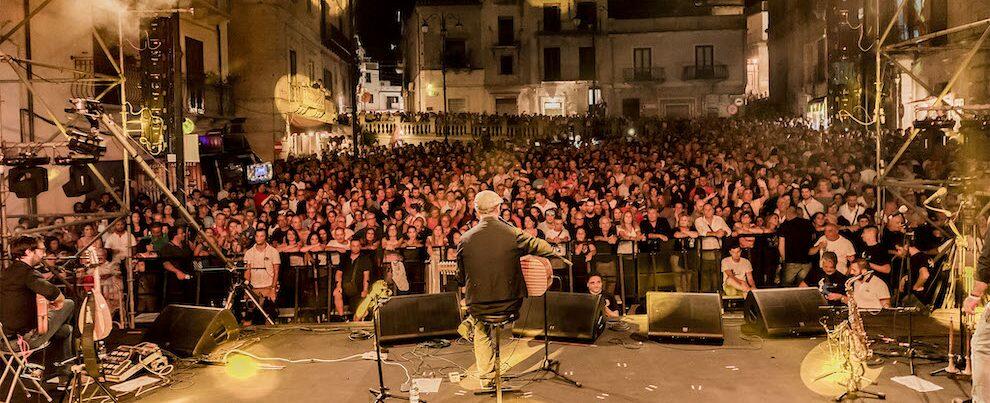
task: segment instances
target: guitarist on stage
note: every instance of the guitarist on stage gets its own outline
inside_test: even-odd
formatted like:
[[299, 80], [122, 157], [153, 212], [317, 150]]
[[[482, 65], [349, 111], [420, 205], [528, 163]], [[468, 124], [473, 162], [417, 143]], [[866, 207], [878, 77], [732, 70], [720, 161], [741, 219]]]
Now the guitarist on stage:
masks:
[[[64, 360], [72, 356], [71, 345], [72, 328], [70, 320], [74, 312], [74, 302], [67, 298], [53, 285], [44, 279], [35, 269], [42, 261], [46, 254], [44, 242], [34, 237], [21, 236], [11, 241], [10, 248], [13, 259], [0, 274], [0, 322], [3, 326], [4, 337], [12, 338], [22, 337], [32, 349], [50, 341], [56, 348], [56, 362]], [[37, 294], [50, 301], [46, 324], [40, 324], [36, 299]], [[61, 378], [67, 382], [67, 371]], [[46, 329], [43, 333], [38, 330]]]
[[482, 387], [493, 388], [495, 371], [493, 329], [475, 318], [480, 315], [493, 314], [517, 314], [527, 290], [520, 262], [521, 256], [530, 255], [545, 257], [557, 256], [552, 246], [546, 241], [529, 235], [497, 218], [503, 199], [493, 191], [485, 190], [475, 195], [474, 206], [479, 222], [463, 235], [457, 250], [458, 281], [464, 292], [464, 299], [469, 315], [461, 327], [461, 333], [469, 340], [473, 339], [476, 362]]
[[[981, 318], [977, 319], [977, 327], [971, 339], [972, 380], [973, 382], [972, 397], [973, 403], [990, 403], [990, 307], [985, 307]], [[983, 248], [977, 263], [974, 286], [970, 294], [963, 303], [963, 310], [969, 314], [974, 314], [976, 309], [982, 302], [987, 289], [987, 285], [990, 281], [990, 229], [984, 237]]]

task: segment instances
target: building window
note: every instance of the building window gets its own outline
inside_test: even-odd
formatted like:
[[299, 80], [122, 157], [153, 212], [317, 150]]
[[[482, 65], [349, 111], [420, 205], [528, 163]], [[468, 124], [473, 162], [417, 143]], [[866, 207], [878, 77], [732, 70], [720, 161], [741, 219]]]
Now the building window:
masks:
[[296, 81], [296, 77], [298, 73], [297, 67], [297, 60], [296, 51], [289, 49], [289, 69], [290, 81], [294, 83]]
[[695, 64], [696, 74], [698, 78], [710, 77], [714, 77], [714, 69], [713, 46], [709, 45], [701, 45], [695, 47]]
[[596, 55], [593, 47], [579, 47], [579, 80], [594, 80], [596, 71]]
[[552, 4], [548, 5], [544, 5], [543, 12], [543, 31], [550, 32], [559, 32], [561, 29], [561, 13], [560, 6], [556, 4]]
[[372, 75], [370, 72], [366, 72], [364, 76], [365, 82], [370, 84], [372, 81]]
[[505, 46], [509, 46], [513, 44], [514, 40], [514, 24], [513, 17], [509, 16], [507, 17], [503, 16], [498, 18], [498, 45]]
[[448, 68], [465, 68], [469, 67], [469, 63], [465, 39], [447, 38], [445, 41], [445, 63]]
[[632, 119], [638, 119], [640, 116], [640, 98], [626, 98], [622, 100], [622, 115], [627, 118]]
[[386, 108], [389, 109], [395, 109], [398, 105], [399, 101], [399, 97], [393, 96], [388, 96], [386, 99]]
[[633, 51], [633, 77], [637, 80], [649, 80], [652, 66], [652, 48], [635, 48]]
[[499, 74], [504, 75], [510, 75], [514, 74], [514, 57], [511, 55], [501, 55], [500, 58], [500, 63]]
[[205, 113], [205, 107], [204, 103], [205, 93], [205, 75], [203, 42], [189, 37], [185, 37], [184, 45], [185, 71], [186, 75], [187, 109], [199, 113]]
[[448, 111], [452, 113], [456, 113], [465, 112], [466, 108], [466, 100], [463, 98], [450, 98], [447, 100], [448, 106]]
[[328, 69], [323, 69], [322, 80], [322, 84], [323, 88], [327, 90], [327, 92], [332, 94], [332, 85], [333, 77], [331, 71]]
[[552, 47], [554, 48], [544, 48], [544, 81], [559, 81], [561, 78], [560, 53], [560, 48]]

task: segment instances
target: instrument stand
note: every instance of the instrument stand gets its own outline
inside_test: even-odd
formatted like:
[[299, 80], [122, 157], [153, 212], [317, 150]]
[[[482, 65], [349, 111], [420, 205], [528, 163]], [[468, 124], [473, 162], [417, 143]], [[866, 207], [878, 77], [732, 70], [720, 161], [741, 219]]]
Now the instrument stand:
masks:
[[[84, 364], [71, 365], [72, 378], [70, 382], [69, 393], [67, 401], [72, 402], [81, 403], [96, 400], [105, 401], [108, 399], [113, 402], [118, 402], [116, 397], [103, 382], [96, 378], [86, 376]], [[86, 378], [97, 385], [98, 389], [93, 391], [89, 397], [85, 398], [83, 396], [89, 387], [90, 383], [85, 383]], [[107, 396], [104, 397], [96, 395], [99, 390]], [[75, 359], [81, 358], [77, 356]]]
[[869, 398], [881, 400], [885, 400], [887, 396], [883, 393], [879, 392], [873, 392], [861, 390], [855, 391], [848, 391], [836, 397], [833, 401], [840, 402], [846, 400], [846, 399], [857, 400], [864, 398]]
[[[383, 368], [381, 350], [381, 346], [379, 338], [380, 324], [380, 308], [389, 300], [387, 298], [378, 300], [373, 308], [373, 322], [374, 330], [373, 334], [379, 385], [379, 389], [368, 389], [373, 397], [375, 403], [379, 403], [384, 402], [388, 399], [393, 399], [408, 400], [408, 397], [391, 393], [384, 383]], [[421, 399], [420, 402], [426, 402]]]
[[548, 298], [545, 293], [543, 296], [544, 302], [544, 330], [543, 334], [544, 344], [544, 357], [539, 367], [516, 375], [505, 376], [506, 379], [512, 379], [536, 373], [548, 373], [553, 375], [548, 378], [538, 378], [538, 380], [552, 379], [558, 379], [563, 382], [579, 388], [583, 386], [581, 383], [565, 375], [560, 372], [560, 361], [549, 357], [549, 348], [550, 344], [548, 318], [549, 314], [548, 303]]
[[242, 280], [237, 280], [229, 292], [225, 301], [224, 308], [230, 310], [233, 306], [233, 302], [238, 289], [242, 289], [250, 302], [261, 312], [267, 324], [274, 325], [275, 323], [264, 309], [248, 285]]

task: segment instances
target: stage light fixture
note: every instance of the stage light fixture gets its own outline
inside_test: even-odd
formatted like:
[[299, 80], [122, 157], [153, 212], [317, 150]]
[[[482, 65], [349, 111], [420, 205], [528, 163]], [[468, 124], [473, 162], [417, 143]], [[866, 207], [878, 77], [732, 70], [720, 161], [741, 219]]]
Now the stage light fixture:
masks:
[[103, 139], [99, 135], [97, 129], [93, 129], [88, 133], [82, 131], [71, 127], [69, 131], [70, 138], [68, 146], [69, 150], [76, 153], [93, 156], [98, 158], [104, 155], [107, 149], [103, 143]]

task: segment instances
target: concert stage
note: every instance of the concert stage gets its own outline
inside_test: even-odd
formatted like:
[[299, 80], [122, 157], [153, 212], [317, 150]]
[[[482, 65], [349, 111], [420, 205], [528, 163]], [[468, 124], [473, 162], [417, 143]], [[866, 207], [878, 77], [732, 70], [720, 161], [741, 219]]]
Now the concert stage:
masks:
[[[507, 395], [506, 401], [531, 402], [762, 402], [828, 401], [831, 396], [815, 394], [802, 378], [802, 364], [814, 348], [826, 341], [824, 336], [762, 340], [743, 333], [740, 314], [726, 314], [724, 346], [655, 343], [633, 334], [645, 326], [645, 315], [627, 316], [630, 330], [606, 330], [594, 345], [552, 343], [551, 355], [562, 362], [562, 370], [585, 385], [581, 389], [551, 380], [538, 381], [532, 376], [510, 382], [530, 393], [523, 395]], [[173, 384], [141, 396], [143, 402], [230, 402], [255, 401], [306, 402], [369, 402], [368, 389], [377, 387], [377, 372], [374, 360], [357, 360], [337, 363], [290, 364], [269, 362], [273, 365], [285, 365], [285, 369], [236, 368], [217, 366], [185, 366], [173, 373]], [[336, 359], [374, 350], [371, 340], [350, 341], [348, 337], [355, 325], [280, 326], [244, 331], [239, 342], [225, 344], [214, 356], [237, 346], [253, 354], [267, 357]], [[494, 401], [494, 397], [475, 397], [472, 392], [479, 386], [473, 377], [452, 385], [446, 373], [473, 368], [473, 350], [462, 341], [440, 350], [408, 344], [389, 348], [389, 360], [398, 360], [415, 377], [443, 377], [438, 393], [422, 394], [422, 399], [431, 402], [471, 402]], [[946, 364], [917, 359], [917, 375], [945, 388], [936, 392], [918, 393], [889, 379], [910, 373], [904, 358], [884, 358], [876, 384], [866, 390], [885, 392], [890, 402], [947, 402], [956, 397], [968, 396], [971, 383], [927, 375]], [[501, 356], [511, 362], [511, 373], [537, 366], [542, 356], [542, 342], [531, 340], [505, 340]], [[871, 337], [881, 333], [888, 337], [907, 334], [907, 319], [865, 316]], [[945, 346], [946, 329], [933, 318], [920, 316], [914, 320], [914, 329], [920, 340]], [[397, 365], [385, 365], [386, 384], [396, 392], [407, 376]], [[820, 363], [804, 362], [806, 373], [820, 373]]]

